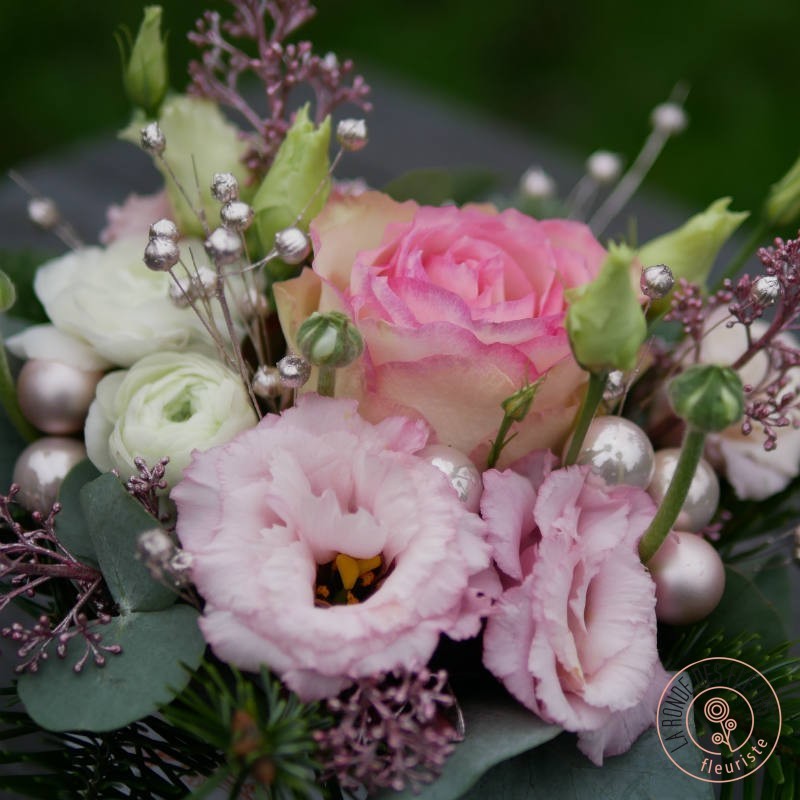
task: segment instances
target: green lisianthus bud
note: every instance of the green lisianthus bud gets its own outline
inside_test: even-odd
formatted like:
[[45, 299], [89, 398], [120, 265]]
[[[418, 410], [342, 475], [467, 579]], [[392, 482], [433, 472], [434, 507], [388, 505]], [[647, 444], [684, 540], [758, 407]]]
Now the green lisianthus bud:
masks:
[[771, 226], [775, 227], [789, 225], [800, 217], [800, 159], [799, 157], [785, 175], [771, 187], [764, 206], [764, 215]]
[[750, 212], [732, 212], [727, 209], [732, 199], [727, 197], [716, 200], [704, 211], [692, 217], [680, 227], [646, 243], [639, 251], [638, 255], [642, 265], [667, 264], [676, 280], [683, 278], [704, 285], [720, 249], [748, 216]]
[[314, 366], [338, 368], [346, 366], [362, 355], [364, 344], [361, 335], [348, 316], [340, 312], [333, 311], [325, 313], [315, 312], [302, 323], [296, 335], [297, 346], [304, 357]]
[[516, 392], [504, 400], [501, 405], [506, 417], [515, 422], [520, 422], [524, 420], [528, 413], [543, 379], [541, 379], [532, 383], [528, 383]]
[[[213, 174], [223, 172], [232, 173], [240, 183], [242, 199], [246, 201], [247, 171], [241, 161], [248, 146], [239, 138], [236, 127], [227, 121], [215, 103], [203, 99], [181, 95], [175, 95], [166, 100], [162, 107], [158, 122], [166, 140], [166, 157], [171, 168], [196, 207], [197, 190], [193, 160], [196, 164], [200, 187], [200, 197], [207, 221], [216, 221], [219, 217], [219, 203], [212, 195], [210, 187]], [[175, 212], [177, 225], [185, 235], [203, 235], [203, 228], [199, 219], [160, 161], [156, 160], [156, 165], [164, 176], [170, 203]]]
[[[308, 104], [297, 111], [293, 124], [280, 147], [268, 172], [253, 198], [252, 205], [255, 212], [255, 226], [263, 252], [268, 252], [272, 247], [275, 235], [279, 231], [292, 226], [300, 227], [304, 232], [308, 230], [308, 221], [318, 214], [326, 202], [330, 188], [329, 165], [328, 155], [331, 131], [330, 117], [317, 127], [309, 118]], [[304, 218], [297, 223], [297, 217], [305, 210]]]
[[566, 291], [565, 296], [569, 305], [565, 324], [574, 356], [584, 369], [594, 372], [617, 369], [625, 371], [634, 368], [639, 349], [647, 334], [646, 320], [631, 284], [630, 268], [634, 255], [630, 248], [612, 245], [596, 279], [589, 283]]
[[720, 431], [735, 423], [742, 417], [744, 408], [744, 395], [742, 382], [738, 374], [732, 368], [715, 365], [699, 364], [690, 367], [671, 381], [668, 387], [668, 395], [672, 406], [677, 416], [689, 423], [695, 429], [706, 433]]
[[123, 82], [130, 101], [150, 115], [156, 114], [168, 88], [168, 69], [166, 55], [166, 43], [161, 34], [161, 24], [162, 8], [158, 6], [149, 6], [144, 8], [144, 16], [123, 74]]

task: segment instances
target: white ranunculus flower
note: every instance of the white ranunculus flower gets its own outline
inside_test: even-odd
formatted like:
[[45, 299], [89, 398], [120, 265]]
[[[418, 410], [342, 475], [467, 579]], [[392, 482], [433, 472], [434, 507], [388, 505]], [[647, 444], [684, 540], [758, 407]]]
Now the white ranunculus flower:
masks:
[[[149, 270], [143, 263], [144, 241], [138, 236], [119, 239], [106, 248], [85, 247], [48, 262], [37, 271], [33, 288], [56, 328], [90, 345], [97, 354], [113, 364], [129, 366], [145, 356], [161, 350], [180, 350], [210, 339], [192, 309], [179, 309], [169, 300], [168, 293], [171, 277], [167, 274]], [[202, 245], [198, 240], [186, 239], [179, 243], [185, 259], [189, 259], [189, 248], [199, 263], [208, 264]], [[17, 337], [16, 347], [25, 351], [27, 331]]]
[[171, 487], [179, 482], [194, 450], [205, 450], [228, 441], [237, 433], [256, 424], [256, 415], [238, 376], [217, 360], [198, 353], [161, 352], [147, 356], [125, 371], [113, 372], [101, 380], [86, 422], [85, 437], [89, 459], [102, 471], [117, 468], [123, 477], [137, 473], [133, 460], [140, 456], [151, 466], [163, 456], [170, 458], [166, 477]]

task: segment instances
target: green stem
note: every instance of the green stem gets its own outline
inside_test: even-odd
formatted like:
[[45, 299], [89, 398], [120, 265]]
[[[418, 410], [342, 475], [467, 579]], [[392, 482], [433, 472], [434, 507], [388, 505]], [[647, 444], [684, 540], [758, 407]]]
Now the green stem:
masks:
[[492, 446], [489, 453], [487, 461], [487, 469], [494, 468], [504, 447], [508, 443], [506, 437], [513, 422], [512, 418], [508, 414], [504, 414], [502, 421], [498, 429], [498, 433], [496, 439], [492, 442]]
[[2, 337], [0, 335], [0, 404], [4, 409], [9, 419], [22, 437], [28, 442], [32, 442], [39, 438], [39, 434], [36, 430], [25, 418], [20, 408], [13, 378], [11, 373], [6, 355]]
[[763, 219], [758, 223], [750, 236], [734, 258], [727, 266], [715, 285], [714, 289], [717, 290], [721, 287], [725, 279], [734, 279], [747, 261], [754, 253], [763, 240], [769, 230], [769, 224]]
[[677, 465], [666, 493], [657, 512], [639, 544], [639, 552], [642, 562], [646, 564], [657, 552], [677, 519], [687, 495], [703, 452], [706, 434], [702, 431], [687, 427]]
[[607, 372], [603, 371], [596, 373], [590, 373], [588, 387], [577, 415], [575, 427], [570, 446], [564, 462], [564, 466], [570, 466], [574, 464], [580, 452], [587, 431], [601, 401], [607, 380]]
[[322, 396], [334, 397], [336, 375], [336, 368], [329, 366], [320, 366], [318, 369], [318, 376], [317, 393]]

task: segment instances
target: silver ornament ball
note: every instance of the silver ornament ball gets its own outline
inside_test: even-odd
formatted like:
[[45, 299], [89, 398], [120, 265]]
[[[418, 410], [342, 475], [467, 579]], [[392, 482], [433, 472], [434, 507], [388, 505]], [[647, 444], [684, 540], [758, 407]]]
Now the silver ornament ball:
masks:
[[166, 147], [166, 139], [163, 132], [157, 122], [151, 122], [141, 130], [141, 145], [144, 150], [153, 155], [159, 155], [163, 153]]
[[765, 275], [758, 278], [753, 284], [751, 288], [751, 295], [753, 299], [758, 305], [767, 306], [774, 304], [780, 296], [782, 291], [780, 281], [777, 276], [771, 275]]
[[659, 621], [673, 625], [686, 625], [704, 619], [715, 609], [723, 595], [725, 587], [725, 570], [721, 559], [715, 548], [704, 539], [695, 533], [672, 531], [647, 565], [656, 587], [656, 615]]
[[470, 459], [460, 451], [447, 445], [438, 444], [427, 446], [415, 454], [439, 469], [447, 478], [460, 500], [469, 511], [478, 513], [480, 506], [480, 501], [483, 490], [482, 481], [480, 473]]
[[161, 238], [176, 241], [180, 238], [180, 233], [175, 223], [171, 220], [166, 218], [162, 218], [151, 224], [149, 231], [149, 236], [151, 239], [156, 238]]
[[35, 225], [44, 230], [50, 230], [59, 224], [61, 218], [59, 210], [56, 204], [52, 199], [45, 197], [34, 197], [29, 200], [27, 208], [29, 218]]
[[[719, 481], [716, 474], [707, 461], [701, 459], [696, 470], [685, 501], [675, 524], [676, 529], [694, 532], [701, 530], [711, 521], [718, 507], [720, 495]], [[655, 467], [653, 477], [647, 491], [657, 504], [661, 503], [670, 484], [680, 456], [680, 448], [666, 448], [655, 453]]]
[[224, 204], [220, 210], [220, 217], [224, 226], [236, 231], [244, 231], [252, 224], [254, 217], [254, 212], [251, 206], [244, 202], [237, 200], [233, 200]]
[[294, 389], [300, 388], [309, 380], [311, 372], [311, 365], [302, 356], [294, 355], [287, 355], [277, 363], [280, 379], [285, 386]]
[[227, 228], [221, 226], [215, 229], [207, 238], [203, 244], [208, 255], [216, 265], [225, 265], [230, 264], [238, 260], [242, 252], [242, 244], [240, 236]]
[[620, 176], [622, 169], [622, 160], [617, 154], [603, 150], [592, 153], [586, 163], [587, 174], [598, 184], [603, 185], [609, 185], [614, 183]]
[[640, 279], [640, 287], [643, 294], [652, 299], [660, 299], [666, 296], [673, 288], [675, 283], [673, 274], [670, 268], [666, 265], [660, 264], [647, 267], [642, 271]]
[[96, 386], [104, 374], [100, 371], [86, 371], [61, 362], [38, 359], [31, 359], [24, 364], [17, 379], [17, 395], [21, 411], [27, 420], [44, 433], [56, 435], [72, 434], [82, 431], [89, 408], [94, 398]]
[[73, 467], [86, 458], [86, 449], [82, 442], [75, 439], [60, 437], [43, 437], [27, 447], [20, 455], [15, 463], [12, 481], [21, 488], [17, 497], [21, 505], [30, 511], [48, 512], [57, 499], [59, 490], [64, 479]]
[[238, 181], [232, 173], [227, 172], [223, 173], [215, 173], [212, 178], [211, 191], [215, 199], [222, 203], [230, 202], [238, 199], [239, 193], [239, 186]]
[[684, 109], [676, 103], [667, 102], [659, 105], [654, 108], [651, 114], [651, 123], [654, 129], [662, 133], [669, 135], [673, 135], [681, 133], [688, 126], [688, 117]]
[[364, 148], [368, 142], [368, 133], [365, 120], [361, 119], [345, 119], [338, 122], [336, 133], [337, 140], [343, 149], [349, 152], [357, 152]]
[[252, 387], [253, 391], [258, 397], [266, 399], [273, 399], [282, 396], [286, 388], [281, 380], [281, 375], [278, 369], [274, 367], [259, 366], [254, 375], [252, 381]]
[[290, 227], [277, 232], [274, 239], [274, 246], [279, 258], [289, 265], [298, 265], [305, 261], [311, 250], [311, 245], [307, 236], [303, 231], [296, 227]]
[[144, 262], [148, 268], [154, 271], [163, 272], [169, 271], [180, 260], [180, 251], [176, 242], [172, 239], [158, 236], [150, 239], [145, 247], [144, 256]]
[[[644, 488], [651, 482], [654, 466], [654, 454], [652, 446], [645, 432], [633, 423], [619, 416], [602, 416], [594, 419], [590, 425], [576, 461], [577, 464], [590, 466], [591, 471], [603, 478], [610, 485], [624, 484]], [[569, 449], [569, 441], [564, 452]]]

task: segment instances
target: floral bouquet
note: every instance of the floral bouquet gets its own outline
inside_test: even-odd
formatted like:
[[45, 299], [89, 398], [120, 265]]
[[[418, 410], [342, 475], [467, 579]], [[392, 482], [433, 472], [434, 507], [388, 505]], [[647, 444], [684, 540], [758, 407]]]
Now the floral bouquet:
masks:
[[[680, 227], [644, 244], [600, 238], [633, 194], [665, 142], [687, 125], [680, 96], [656, 108], [645, 147], [624, 175], [620, 156], [597, 151], [571, 195], [561, 201], [543, 170], [528, 171], [514, 196], [477, 197], [456, 181], [413, 175], [381, 191], [336, 179], [336, 166], [369, 143], [365, 120], [330, 117], [343, 103], [367, 113], [369, 89], [348, 61], [318, 55], [294, 33], [315, 11], [307, 0], [231, 0], [231, 16], [205, 12], [188, 38], [199, 48], [186, 94], [169, 90], [159, 7], [147, 7], [139, 33], [126, 44], [124, 84], [135, 111], [122, 136], [145, 149], [164, 178], [163, 191], [110, 208], [100, 246], [85, 246], [55, 204], [19, 176], [32, 222], [57, 235], [70, 251], [43, 264], [6, 252], [0, 282], [5, 347], [0, 362], [6, 460], [14, 482], [0, 500], [0, 560], [3, 660], [9, 666], [1, 787], [32, 797], [429, 798], [708, 797], [740, 780], [748, 796], [793, 797], [800, 782], [800, 661], [790, 653], [788, 544], [798, 517], [800, 347], [792, 336], [800, 315], [800, 241], [767, 238], [792, 231], [800, 219], [800, 162], [770, 189], [748, 243], [712, 284], [711, 269], [725, 243], [748, 216], [721, 198]], [[755, 677], [725, 682], [690, 666], [714, 661], [753, 670], [770, 690], [755, 691]], [[736, 710], [739, 697], [750, 708], [749, 729]], [[301, 85], [315, 101], [291, 104]], [[737, 276], [753, 251], [761, 265]]]

